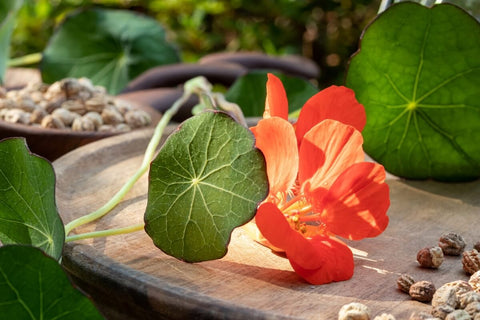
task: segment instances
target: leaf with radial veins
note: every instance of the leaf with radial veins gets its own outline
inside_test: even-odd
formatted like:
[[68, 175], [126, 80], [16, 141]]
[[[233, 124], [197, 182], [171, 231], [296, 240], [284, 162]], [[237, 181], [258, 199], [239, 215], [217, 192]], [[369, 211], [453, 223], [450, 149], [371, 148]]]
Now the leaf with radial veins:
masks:
[[0, 248], [0, 314], [2, 319], [51, 319], [64, 320], [103, 319], [90, 300], [74, 288], [58, 262], [47, 256], [37, 248], [29, 246], [9, 245]]
[[392, 6], [378, 17], [363, 33], [360, 50], [352, 58], [348, 69], [346, 85], [355, 91], [357, 99], [366, 107], [367, 123], [363, 132], [365, 151], [392, 173], [404, 177], [418, 179], [431, 178], [448, 181], [476, 179], [480, 176], [480, 23], [455, 5], [443, 4], [428, 8], [414, 3], [404, 2]]
[[59, 259], [61, 255], [65, 237], [63, 224], [57, 211], [55, 200], [55, 175], [51, 164], [46, 160], [30, 153], [26, 147], [24, 139], [16, 138], [0, 141], [0, 241], [4, 244], [25, 244], [39, 247], [54, 258]]
[[145, 229], [157, 247], [166, 253], [187, 262], [197, 262], [222, 258], [226, 253], [232, 230], [253, 218], [258, 204], [268, 193], [268, 184], [264, 158], [261, 152], [254, 147], [254, 136], [249, 130], [236, 122], [229, 116], [220, 112], [204, 112], [185, 121], [167, 140], [156, 158], [151, 164], [149, 180], [148, 199], [145, 215]]
[[161, 25], [155, 20], [139, 14], [124, 10], [91, 9], [69, 16], [59, 27], [50, 40], [44, 52], [41, 64], [43, 81], [50, 83], [66, 77], [89, 77], [94, 84], [106, 87], [109, 93], [116, 94], [125, 87], [129, 81], [148, 69], [160, 65], [179, 62], [179, 57], [176, 49], [166, 41], [165, 32]]

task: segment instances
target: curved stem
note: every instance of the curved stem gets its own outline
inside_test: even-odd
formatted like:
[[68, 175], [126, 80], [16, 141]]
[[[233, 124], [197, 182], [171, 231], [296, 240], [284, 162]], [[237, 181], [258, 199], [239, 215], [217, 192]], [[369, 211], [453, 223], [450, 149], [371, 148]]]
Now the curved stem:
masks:
[[139, 224], [123, 228], [105, 230], [86, 233], [78, 234], [66, 237], [65, 242], [69, 242], [83, 239], [103, 237], [115, 235], [125, 234], [143, 230], [144, 228], [144, 223], [140, 223], [142, 224]]
[[146, 150], [141, 166], [137, 171], [123, 186], [109, 201], [96, 211], [76, 219], [68, 223], [65, 227], [65, 235], [67, 235], [74, 229], [80, 226], [96, 220], [104, 216], [118, 204], [138, 180], [148, 169], [149, 165], [153, 158], [165, 128], [175, 114], [179, 109], [187, 100], [190, 97], [191, 91], [186, 89], [183, 94], [163, 115], [156, 127], [153, 136], [150, 141]]
[[28, 65], [36, 64], [40, 62], [42, 58], [42, 53], [32, 53], [34, 54], [29, 54], [24, 56], [10, 59], [7, 63], [8, 67], [16, 67]]

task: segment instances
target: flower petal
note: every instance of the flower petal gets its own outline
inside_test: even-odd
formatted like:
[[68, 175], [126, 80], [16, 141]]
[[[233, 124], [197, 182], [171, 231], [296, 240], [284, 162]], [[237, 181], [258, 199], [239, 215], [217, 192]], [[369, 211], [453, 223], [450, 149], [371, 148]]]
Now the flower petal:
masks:
[[[308, 240], [309, 244], [314, 250], [317, 255], [322, 257], [323, 264], [316, 268], [309, 268], [301, 264], [302, 259], [298, 259], [287, 250], [286, 254], [295, 272], [311, 284], [324, 284], [336, 281], [342, 281], [350, 279], [353, 275], [354, 267], [353, 255], [351, 251], [344, 243], [339, 240], [325, 236], [316, 236], [313, 238]], [[320, 257], [314, 258], [320, 260]]]
[[316, 249], [311, 245], [309, 240], [304, 237], [297, 231], [292, 228], [281, 211], [272, 203], [267, 202], [260, 205], [256, 212], [255, 221], [261, 233], [277, 251], [281, 249], [291, 256], [296, 258], [299, 264], [308, 269], [315, 269], [323, 265], [325, 257], [318, 254]]
[[310, 191], [322, 187], [328, 189], [341, 173], [353, 164], [364, 160], [364, 153], [362, 147], [363, 139], [360, 133], [353, 127], [334, 120], [325, 120], [312, 128], [305, 136], [299, 152], [299, 181], [302, 186], [303, 191]]
[[283, 85], [280, 79], [269, 72], [266, 87], [266, 95], [265, 110], [263, 115], [264, 119], [272, 117], [279, 117], [288, 120], [288, 101], [286, 93]]
[[293, 126], [287, 121], [277, 117], [267, 118], [259, 121], [256, 127], [250, 128], [256, 137], [256, 147], [262, 151], [266, 159], [267, 171], [267, 175], [269, 180], [270, 194], [275, 195], [279, 192], [287, 192], [290, 188], [294, 186], [299, 162], [298, 155], [298, 151]]
[[382, 165], [369, 162], [355, 164], [341, 174], [319, 204], [313, 201], [314, 210], [320, 210], [322, 222], [326, 224], [327, 230], [342, 237], [354, 240], [358, 240], [368, 237], [375, 237], [384, 231], [388, 225], [389, 219], [386, 213], [390, 204], [389, 195], [389, 188], [385, 181], [385, 171]]
[[299, 146], [304, 136], [313, 126], [322, 121], [328, 119], [333, 119], [352, 126], [361, 132], [366, 124], [366, 116], [364, 108], [356, 99], [353, 90], [342, 86], [331, 86], [316, 94], [307, 101], [300, 112], [298, 120], [296, 124], [296, 135]]

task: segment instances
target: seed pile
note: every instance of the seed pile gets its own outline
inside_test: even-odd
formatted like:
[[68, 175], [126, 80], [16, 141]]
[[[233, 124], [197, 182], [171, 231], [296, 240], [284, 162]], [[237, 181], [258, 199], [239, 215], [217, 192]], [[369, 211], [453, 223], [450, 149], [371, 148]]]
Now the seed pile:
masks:
[[0, 120], [8, 122], [40, 127], [78, 131], [123, 132], [147, 126], [151, 123], [151, 117], [147, 112], [135, 108], [127, 102], [116, 99], [106, 93], [105, 87], [94, 86], [88, 78], [65, 78], [50, 85], [39, 83], [33, 83], [20, 90], [7, 91], [0, 87]]

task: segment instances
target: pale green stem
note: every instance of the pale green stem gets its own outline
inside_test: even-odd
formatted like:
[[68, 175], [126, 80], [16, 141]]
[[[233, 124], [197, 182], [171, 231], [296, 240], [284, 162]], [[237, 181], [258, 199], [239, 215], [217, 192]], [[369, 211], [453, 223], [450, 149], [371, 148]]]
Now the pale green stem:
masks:
[[65, 235], [68, 235], [73, 229], [96, 220], [104, 216], [118, 204], [138, 180], [148, 169], [149, 165], [153, 158], [165, 128], [172, 118], [183, 104], [187, 101], [191, 94], [192, 90], [185, 90], [183, 94], [163, 115], [156, 127], [153, 135], [146, 150], [141, 166], [137, 171], [114, 196], [109, 201], [96, 211], [76, 219], [68, 223], [65, 227]]
[[144, 229], [144, 223], [140, 223], [142, 224], [139, 224], [127, 227], [115, 229], [111, 229], [91, 232], [79, 234], [68, 236], [66, 237], [65, 242], [69, 242], [84, 239], [104, 237], [108, 236], [124, 234], [131, 233], [138, 231], [140, 231]]
[[34, 54], [29, 54], [21, 57], [15, 58], [8, 60], [7, 65], [9, 67], [16, 67], [28, 65], [36, 64], [40, 62], [42, 58], [42, 54], [40, 53], [32, 53]]

